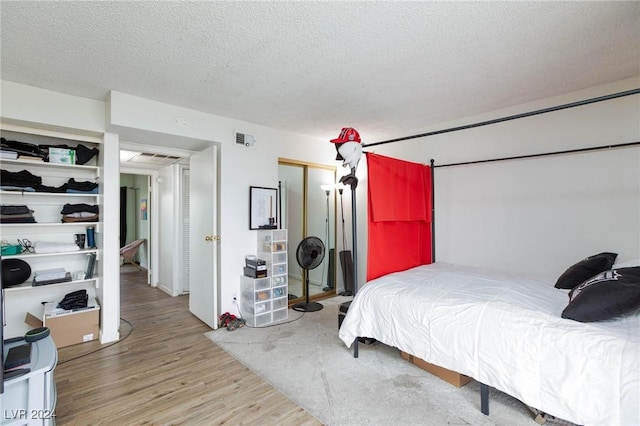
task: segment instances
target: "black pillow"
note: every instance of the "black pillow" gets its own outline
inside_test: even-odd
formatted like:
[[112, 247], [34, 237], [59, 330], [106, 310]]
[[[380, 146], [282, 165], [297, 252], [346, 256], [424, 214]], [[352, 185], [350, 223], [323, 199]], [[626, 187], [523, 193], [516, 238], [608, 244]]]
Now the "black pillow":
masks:
[[586, 258], [568, 268], [558, 279], [555, 285], [555, 288], [564, 289], [572, 289], [594, 276], [600, 273], [611, 269], [617, 256], [617, 253], [604, 252]]
[[611, 319], [634, 311], [640, 307], [640, 267], [630, 267], [604, 271], [581, 284], [569, 292], [570, 303], [562, 312], [562, 318], [583, 322], [591, 322]]

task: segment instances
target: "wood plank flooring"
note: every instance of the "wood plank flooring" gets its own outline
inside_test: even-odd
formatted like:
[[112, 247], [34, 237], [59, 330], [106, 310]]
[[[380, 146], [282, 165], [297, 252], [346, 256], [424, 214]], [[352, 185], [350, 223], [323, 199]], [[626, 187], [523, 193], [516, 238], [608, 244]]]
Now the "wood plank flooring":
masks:
[[121, 275], [121, 317], [129, 322], [121, 321], [121, 340], [115, 344], [100, 345], [98, 341], [90, 342], [59, 349], [59, 361], [55, 371], [57, 390], [56, 425], [132, 425], [151, 424], [234, 425], [322, 425], [319, 421], [229, 355], [203, 335], [209, 328], [188, 312], [188, 297], [170, 297], [160, 290], [145, 285], [146, 272], [139, 272], [132, 266], [124, 266]]

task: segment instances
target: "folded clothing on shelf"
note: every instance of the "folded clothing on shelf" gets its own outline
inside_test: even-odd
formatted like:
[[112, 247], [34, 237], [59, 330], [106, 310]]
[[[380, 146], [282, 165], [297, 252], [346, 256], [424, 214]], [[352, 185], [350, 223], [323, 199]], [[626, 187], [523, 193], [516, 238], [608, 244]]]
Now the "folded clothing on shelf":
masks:
[[2, 149], [0, 149], [0, 158], [9, 159], [10, 159], [14, 160], [18, 158], [18, 153], [14, 151]]
[[34, 211], [29, 209], [29, 207], [25, 205], [2, 205], [0, 208], [0, 223], [6, 224], [13, 223], [36, 223], [36, 222], [33, 216]]
[[0, 189], [5, 190], [53, 193], [76, 193], [97, 194], [99, 185], [95, 182], [91, 181], [77, 181], [72, 177], [64, 184], [56, 187], [42, 184], [42, 177], [34, 175], [26, 169], [19, 172], [13, 172], [3, 169], [0, 180]]
[[68, 182], [65, 185], [67, 193], [98, 193], [98, 185], [96, 182], [88, 181], [83, 181], [77, 182], [74, 178], [70, 178]]
[[76, 251], [80, 250], [77, 244], [73, 243], [50, 242], [42, 241], [38, 241], [34, 243], [35, 253], [48, 253], [65, 252]]
[[82, 203], [76, 204], [65, 204], [62, 209], [60, 213], [64, 215], [81, 212], [88, 212], [96, 214], [100, 213], [99, 212], [99, 205], [93, 205]]
[[77, 204], [65, 204], [60, 213], [63, 215], [62, 220], [63, 223], [70, 222], [95, 222], [99, 221], [99, 206], [81, 203]]
[[48, 154], [48, 150], [43, 148], [40, 146], [35, 144], [24, 142], [9, 140], [2, 138], [0, 140], [0, 144], [4, 152], [5, 151], [9, 151], [14, 152], [23, 156], [28, 156], [42, 158], [46, 158]]
[[13, 152], [22, 156], [27, 156], [41, 158], [46, 161], [49, 161], [49, 148], [67, 149], [71, 149], [75, 151], [76, 160], [75, 164], [83, 165], [99, 154], [98, 148], [89, 148], [81, 144], [76, 146], [62, 145], [39, 145], [25, 142], [8, 140], [4, 138], [1, 138], [1, 147], [3, 151]]
[[3, 169], [2, 168], [0, 175], [0, 184], [4, 186], [27, 187], [34, 188], [42, 184], [42, 178], [33, 174], [27, 170], [23, 170], [18, 172], [13, 172]]
[[95, 222], [99, 221], [99, 217], [97, 214], [93, 215], [82, 216], [78, 216], [74, 215], [67, 215], [63, 216], [61, 220], [63, 223], [80, 222]]

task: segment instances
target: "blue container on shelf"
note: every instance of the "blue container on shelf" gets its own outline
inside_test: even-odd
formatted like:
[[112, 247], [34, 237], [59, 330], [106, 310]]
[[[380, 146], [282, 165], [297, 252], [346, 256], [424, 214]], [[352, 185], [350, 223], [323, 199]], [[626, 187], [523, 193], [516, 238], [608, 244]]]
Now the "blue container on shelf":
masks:
[[96, 248], [95, 239], [95, 228], [93, 227], [88, 227], [86, 232], [87, 238], [86, 237], [87, 243], [87, 247], [90, 248]]

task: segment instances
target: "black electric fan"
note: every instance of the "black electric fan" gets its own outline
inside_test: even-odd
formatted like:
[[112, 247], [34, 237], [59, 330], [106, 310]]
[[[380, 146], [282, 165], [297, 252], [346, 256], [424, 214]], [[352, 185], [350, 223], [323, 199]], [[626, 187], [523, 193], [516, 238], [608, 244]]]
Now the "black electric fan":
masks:
[[292, 309], [296, 311], [307, 312], [314, 312], [323, 309], [323, 305], [319, 303], [309, 301], [309, 271], [319, 266], [323, 261], [325, 254], [325, 247], [323, 241], [317, 237], [311, 236], [303, 239], [298, 246], [296, 253], [297, 262], [303, 270], [305, 281], [306, 302], [297, 303], [292, 306]]

